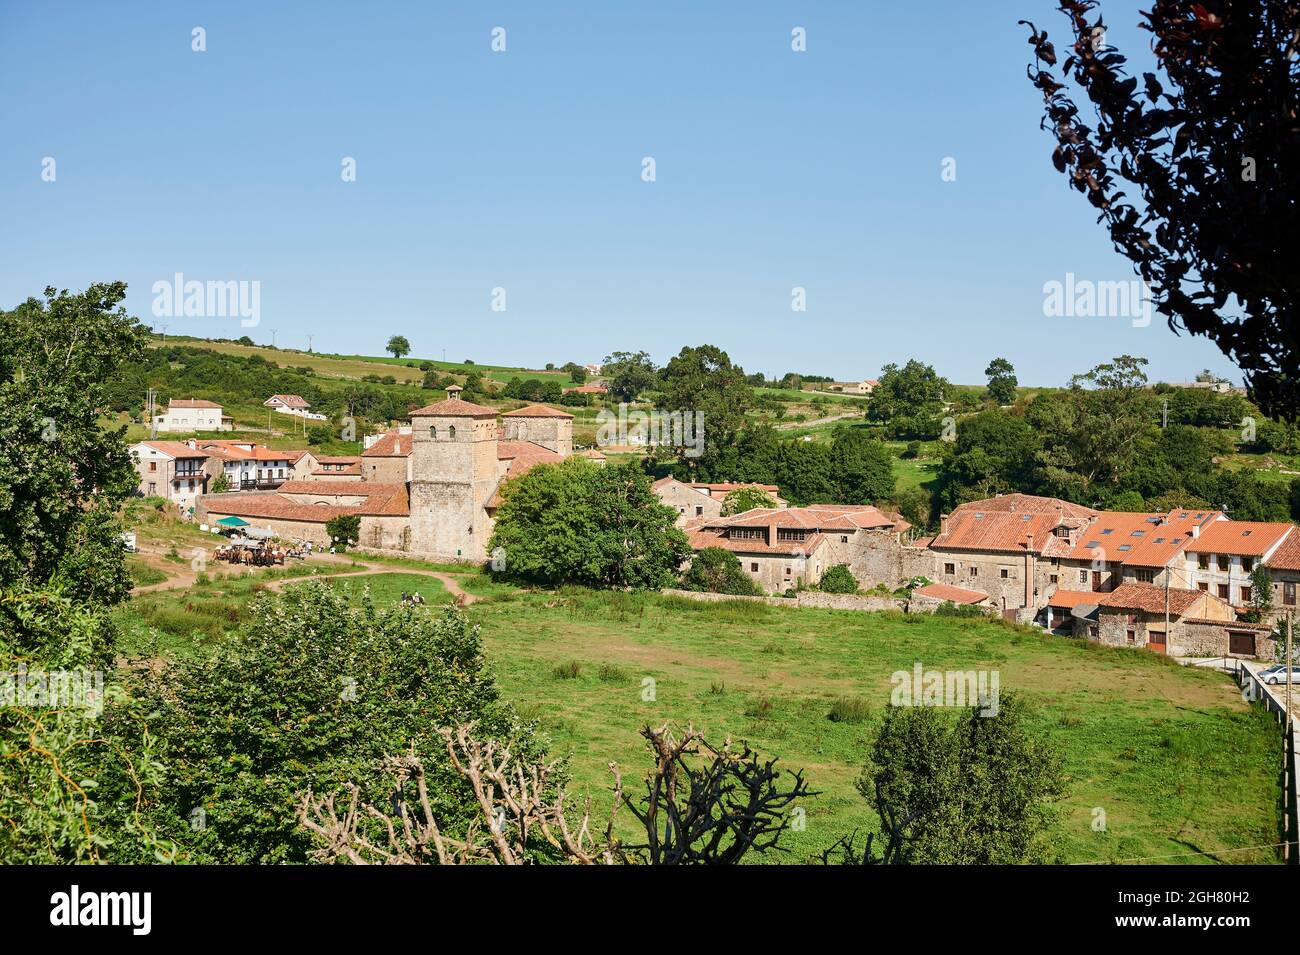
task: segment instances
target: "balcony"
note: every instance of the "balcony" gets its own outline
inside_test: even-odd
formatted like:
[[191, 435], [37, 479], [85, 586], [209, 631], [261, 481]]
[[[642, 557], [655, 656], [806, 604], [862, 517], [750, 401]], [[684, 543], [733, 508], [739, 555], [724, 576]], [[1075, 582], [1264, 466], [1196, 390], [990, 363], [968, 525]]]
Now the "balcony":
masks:
[[238, 486], [240, 491], [255, 490], [276, 490], [288, 479], [284, 478], [262, 478], [258, 479], [241, 479]]

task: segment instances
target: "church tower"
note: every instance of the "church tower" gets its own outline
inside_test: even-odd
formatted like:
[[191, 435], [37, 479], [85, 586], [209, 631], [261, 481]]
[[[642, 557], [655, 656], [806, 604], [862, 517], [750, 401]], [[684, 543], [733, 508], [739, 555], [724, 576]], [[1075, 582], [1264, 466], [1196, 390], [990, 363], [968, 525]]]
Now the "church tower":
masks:
[[474, 561], [485, 561], [492, 525], [485, 508], [499, 480], [497, 410], [460, 399], [460, 386], [449, 386], [447, 399], [411, 412], [412, 438], [410, 497], [411, 548], [416, 552]]
[[573, 416], [569, 414], [541, 404], [535, 404], [503, 414], [502, 421], [504, 431], [503, 440], [531, 442], [565, 457], [572, 455]]

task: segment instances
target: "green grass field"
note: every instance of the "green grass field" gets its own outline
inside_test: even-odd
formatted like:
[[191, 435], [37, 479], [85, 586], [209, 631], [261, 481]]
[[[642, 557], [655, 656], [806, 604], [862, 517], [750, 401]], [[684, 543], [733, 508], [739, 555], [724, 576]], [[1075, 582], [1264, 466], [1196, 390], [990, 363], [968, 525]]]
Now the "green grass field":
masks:
[[[1226, 677], [1188, 669], [1143, 652], [1112, 650], [978, 620], [776, 608], [750, 603], [703, 604], [670, 597], [573, 592], [518, 594], [471, 607], [506, 696], [550, 733], [557, 750], [570, 756], [574, 791], [607, 801], [612, 759], [634, 780], [646, 767], [647, 754], [637, 732], [644, 724], [692, 723], [717, 741], [729, 735], [804, 771], [819, 796], [807, 803], [807, 831], [790, 834], [791, 859], [804, 859], [856, 828], [874, 829], [874, 814], [853, 788], [891, 688], [890, 675], [919, 661], [928, 669], [997, 669], [1003, 691], [1019, 691], [1038, 707], [1037, 723], [1063, 758], [1070, 784], [1050, 839], [1052, 857], [1071, 863], [1134, 860], [1197, 862], [1272, 862], [1274, 850], [1249, 848], [1277, 842], [1278, 734], [1266, 714], [1248, 708]], [[827, 715], [840, 698], [864, 700], [870, 715], [864, 723], [833, 722]], [[1092, 831], [1095, 809], [1105, 813], [1106, 831]], [[556, 676], [569, 663], [579, 664], [576, 678]], [[642, 699], [647, 679], [653, 680], [654, 700]]]

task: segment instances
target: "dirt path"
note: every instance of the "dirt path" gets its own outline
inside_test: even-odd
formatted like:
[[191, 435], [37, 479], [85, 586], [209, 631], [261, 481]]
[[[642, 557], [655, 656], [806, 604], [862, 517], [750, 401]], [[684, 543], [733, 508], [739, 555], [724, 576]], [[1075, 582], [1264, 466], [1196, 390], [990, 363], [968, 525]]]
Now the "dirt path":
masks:
[[840, 420], [863, 417], [863, 412], [859, 411], [833, 415], [809, 421], [799, 422], [786, 422], [775, 425], [775, 430], [790, 430], [814, 427]]
[[[467, 606], [479, 601], [478, 597], [463, 590], [453, 576], [449, 573], [420, 568], [396, 567], [356, 560], [362, 569], [351, 569], [333, 573], [323, 572], [316, 576], [330, 579], [365, 576], [388, 573], [397, 573], [431, 577], [437, 579], [453, 598], [457, 606]], [[166, 581], [132, 589], [132, 595], [163, 590], [187, 589], [193, 585], [198, 575], [193, 569], [187, 569]], [[266, 581], [266, 590], [280, 591], [285, 585], [313, 578], [306, 576], [278, 578]], [[351, 559], [337, 555], [321, 555], [322, 567], [332, 563], [351, 568], [353, 562]], [[270, 568], [246, 568], [235, 564], [242, 570], [257, 570]], [[217, 579], [235, 575], [229, 574], [212, 575]]]

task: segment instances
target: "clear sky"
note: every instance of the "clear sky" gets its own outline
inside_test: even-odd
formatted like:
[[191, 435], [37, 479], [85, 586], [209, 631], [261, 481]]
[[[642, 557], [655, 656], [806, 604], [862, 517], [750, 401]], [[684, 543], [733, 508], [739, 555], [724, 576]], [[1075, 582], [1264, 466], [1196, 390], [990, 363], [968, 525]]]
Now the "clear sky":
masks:
[[[686, 344], [717, 343], [749, 371], [875, 376], [883, 364], [919, 357], [956, 382], [979, 382], [991, 357], [1010, 358], [1024, 384], [1053, 385], [1121, 352], [1149, 357], [1153, 379], [1187, 380], [1203, 367], [1240, 379], [1212, 344], [1124, 318], [1045, 318], [1043, 283], [1132, 279], [1089, 207], [1050, 166], [1051, 137], [1037, 128], [1042, 104], [1023, 72], [1031, 54], [1020, 18], [1033, 19], [1062, 43], [1065, 22], [1049, 0], [844, 0], [840, 2], [386, 2], [2, 3], [0, 29], [0, 306], [8, 307], [50, 285], [76, 289], [96, 280], [127, 280], [130, 311], [170, 332], [257, 340], [320, 350], [380, 354], [389, 334], [405, 334], [417, 356], [521, 365], [598, 361], [610, 351], [646, 349], [661, 363]], [[260, 325], [242, 329], [237, 318], [154, 318], [152, 284], [180, 272], [186, 279], [260, 282]], [[1107, 1], [1111, 44], [1149, 56], [1135, 0]], [[791, 311], [792, 288], [806, 288], [807, 311]], [[806, 53], [791, 50], [793, 28], [806, 29]], [[356, 181], [342, 181], [343, 157], [356, 159]], [[493, 52], [491, 31], [504, 27], [506, 51]], [[192, 50], [193, 28], [205, 30], [206, 52]], [[643, 181], [643, 157], [655, 159], [655, 182]], [[943, 181], [944, 158], [956, 160], [956, 181]], [[496, 287], [505, 288], [505, 312], [491, 309]], [[55, 181], [42, 179], [45, 157], [54, 158]]]

